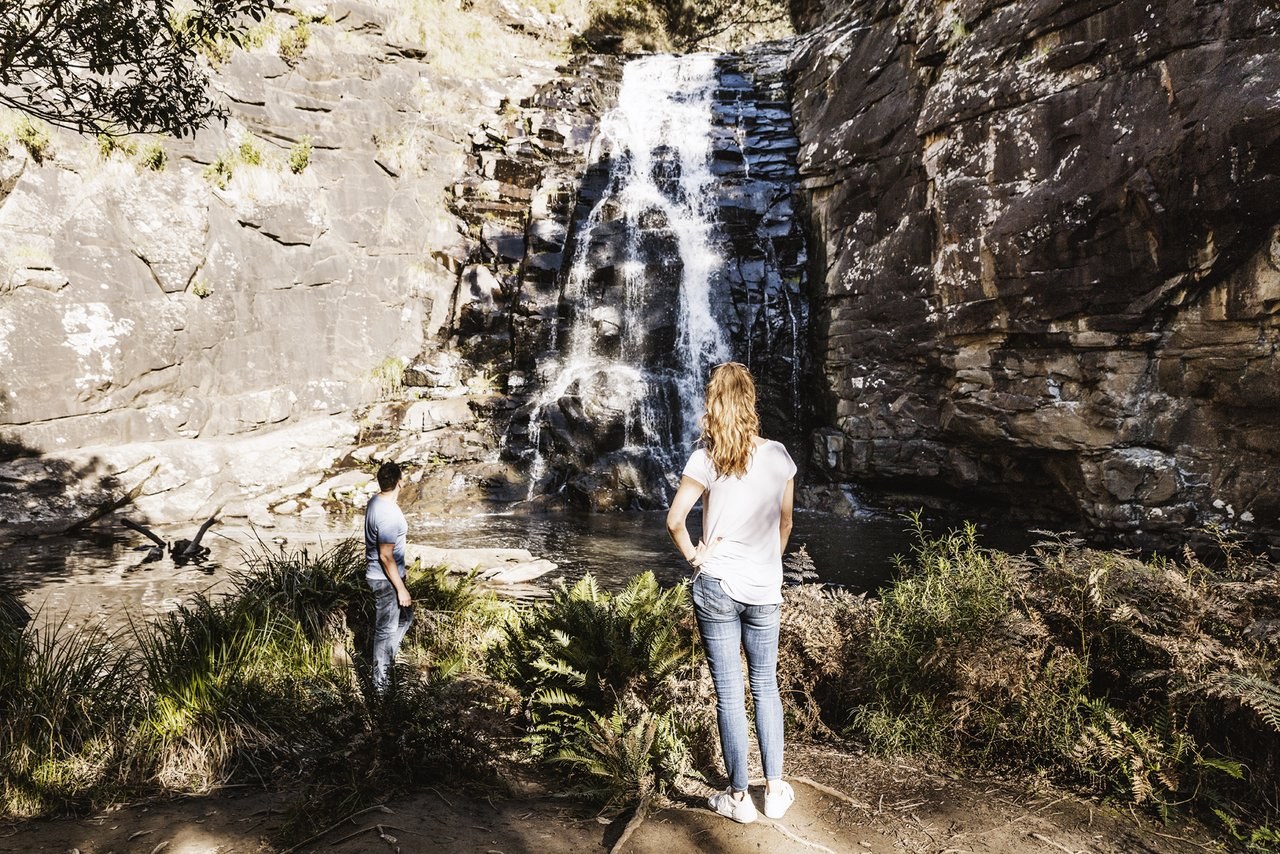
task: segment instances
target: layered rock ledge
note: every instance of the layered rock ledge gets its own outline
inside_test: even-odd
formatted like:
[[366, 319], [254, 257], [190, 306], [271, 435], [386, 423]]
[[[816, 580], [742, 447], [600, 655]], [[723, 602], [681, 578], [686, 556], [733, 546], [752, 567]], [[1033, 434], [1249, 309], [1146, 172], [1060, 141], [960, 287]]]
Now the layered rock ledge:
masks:
[[814, 296], [829, 426], [815, 434], [814, 461], [836, 481], [857, 481], [879, 492], [925, 500], [989, 501], [1063, 525], [1170, 544], [1205, 523], [1228, 523], [1280, 545], [1280, 432], [1274, 428], [1280, 400], [1280, 10], [1255, 2], [983, 0], [890, 2], [795, 0], [794, 19], [806, 33], [791, 58], [800, 164], [811, 212]]

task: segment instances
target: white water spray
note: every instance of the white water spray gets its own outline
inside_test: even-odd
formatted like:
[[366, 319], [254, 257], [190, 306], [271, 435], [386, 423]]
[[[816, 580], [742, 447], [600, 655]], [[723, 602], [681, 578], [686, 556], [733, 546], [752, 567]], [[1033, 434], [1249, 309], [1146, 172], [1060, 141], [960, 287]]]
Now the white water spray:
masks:
[[[674, 457], [687, 453], [695, 439], [709, 367], [730, 357], [729, 345], [712, 311], [710, 288], [723, 261], [714, 244], [716, 180], [711, 170], [712, 106], [718, 76], [713, 56], [652, 56], [630, 62], [624, 70], [617, 106], [603, 117], [592, 153], [593, 163], [608, 158], [611, 170], [605, 191], [580, 226], [562, 298], [573, 314], [559, 352], [549, 354], [539, 369], [544, 384], [531, 412], [528, 437], [536, 455], [530, 474], [531, 497], [547, 467], [539, 444], [547, 411], [567, 394], [577, 394], [587, 419], [624, 422], [624, 451], [639, 457], [647, 456], [670, 472]], [[621, 220], [625, 225], [624, 257], [614, 263], [622, 288], [621, 304], [593, 281], [592, 235], [607, 221]], [[651, 352], [645, 318], [663, 304], [675, 308], [675, 355]], [[645, 251], [644, 234], [656, 226], [678, 255], [680, 277], [654, 276], [657, 265], [675, 259], [655, 259]], [[601, 330], [616, 326], [617, 345], [608, 345]]]

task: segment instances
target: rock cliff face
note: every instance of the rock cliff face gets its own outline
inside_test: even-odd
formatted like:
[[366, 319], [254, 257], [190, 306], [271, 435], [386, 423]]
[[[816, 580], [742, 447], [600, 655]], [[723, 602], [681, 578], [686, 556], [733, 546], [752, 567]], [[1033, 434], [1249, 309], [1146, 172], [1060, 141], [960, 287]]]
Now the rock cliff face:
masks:
[[1158, 5], [1142, 0], [912, 0], [889, 2], [795, 0], [792, 12], [804, 35], [791, 59], [802, 172], [811, 210], [814, 297], [831, 427], [816, 434], [814, 460], [836, 480], [855, 480], [885, 493], [989, 499], [1069, 525], [1123, 534], [1145, 542], [1175, 541], [1205, 522], [1227, 522], [1280, 543], [1280, 430], [1280, 45], [1280, 10], [1251, 0], [1176, 0]]
[[[38, 484], [74, 479], [60, 495], [72, 497], [128, 490], [149, 476], [135, 503], [155, 520], [195, 518], [222, 504], [243, 513], [256, 497], [289, 486], [305, 491], [357, 436], [354, 410], [397, 386], [403, 362], [436, 345], [450, 325], [463, 239], [447, 201], [450, 184], [464, 171], [470, 132], [483, 118], [554, 74], [553, 55], [568, 29], [509, 2], [479, 3], [469, 12], [444, 2], [434, 11], [420, 4], [342, 1], [320, 4], [292, 3], [250, 33], [249, 48], [212, 57], [231, 121], [185, 140], [141, 140], [109, 152], [93, 140], [52, 132], [44, 145], [23, 145], [11, 127], [0, 150], [0, 466], [0, 523], [75, 512], [46, 499]], [[498, 55], [465, 56], [468, 46]], [[526, 31], [549, 32], [545, 43]]]

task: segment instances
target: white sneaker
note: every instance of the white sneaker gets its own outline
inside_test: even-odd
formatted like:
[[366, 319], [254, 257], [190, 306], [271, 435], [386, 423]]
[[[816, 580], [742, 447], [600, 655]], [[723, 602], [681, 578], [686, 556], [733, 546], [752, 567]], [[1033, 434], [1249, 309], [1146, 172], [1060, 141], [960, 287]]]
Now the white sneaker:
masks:
[[795, 794], [793, 789], [788, 783], [780, 781], [773, 786], [774, 791], [771, 795], [766, 787], [764, 803], [764, 813], [766, 817], [773, 819], [781, 819], [795, 800]]
[[756, 808], [749, 794], [744, 792], [741, 800], [734, 798], [731, 788], [710, 796], [708, 803], [711, 809], [723, 816], [744, 824], [754, 822], [758, 816]]

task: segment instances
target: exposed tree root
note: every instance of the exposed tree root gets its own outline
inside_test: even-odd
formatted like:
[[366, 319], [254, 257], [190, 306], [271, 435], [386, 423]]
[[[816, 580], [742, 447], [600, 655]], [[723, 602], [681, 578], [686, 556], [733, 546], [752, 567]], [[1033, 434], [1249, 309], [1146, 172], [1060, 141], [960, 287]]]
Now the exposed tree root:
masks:
[[802, 783], [824, 794], [842, 801], [858, 809], [870, 812], [873, 808], [868, 804], [858, 800], [832, 787], [819, 783], [806, 776], [792, 776], [792, 780]]
[[763, 820], [775, 830], [795, 842], [809, 848], [830, 854], [837, 854], [833, 850], [819, 843], [811, 841], [797, 835], [781, 823], [767, 819]]
[[649, 795], [645, 795], [638, 803], [634, 813], [627, 823], [619, 837], [609, 849], [609, 854], [621, 854], [625, 844], [646, 819], [650, 809], [651, 799]]
[[[394, 814], [394, 812], [384, 804], [379, 804], [360, 810], [347, 816], [316, 834], [285, 850], [282, 854], [291, 854], [305, 846], [318, 840], [344, 824], [359, 816], [375, 810], [381, 811], [387, 814]], [[352, 835], [358, 835], [372, 828], [365, 828]]]

